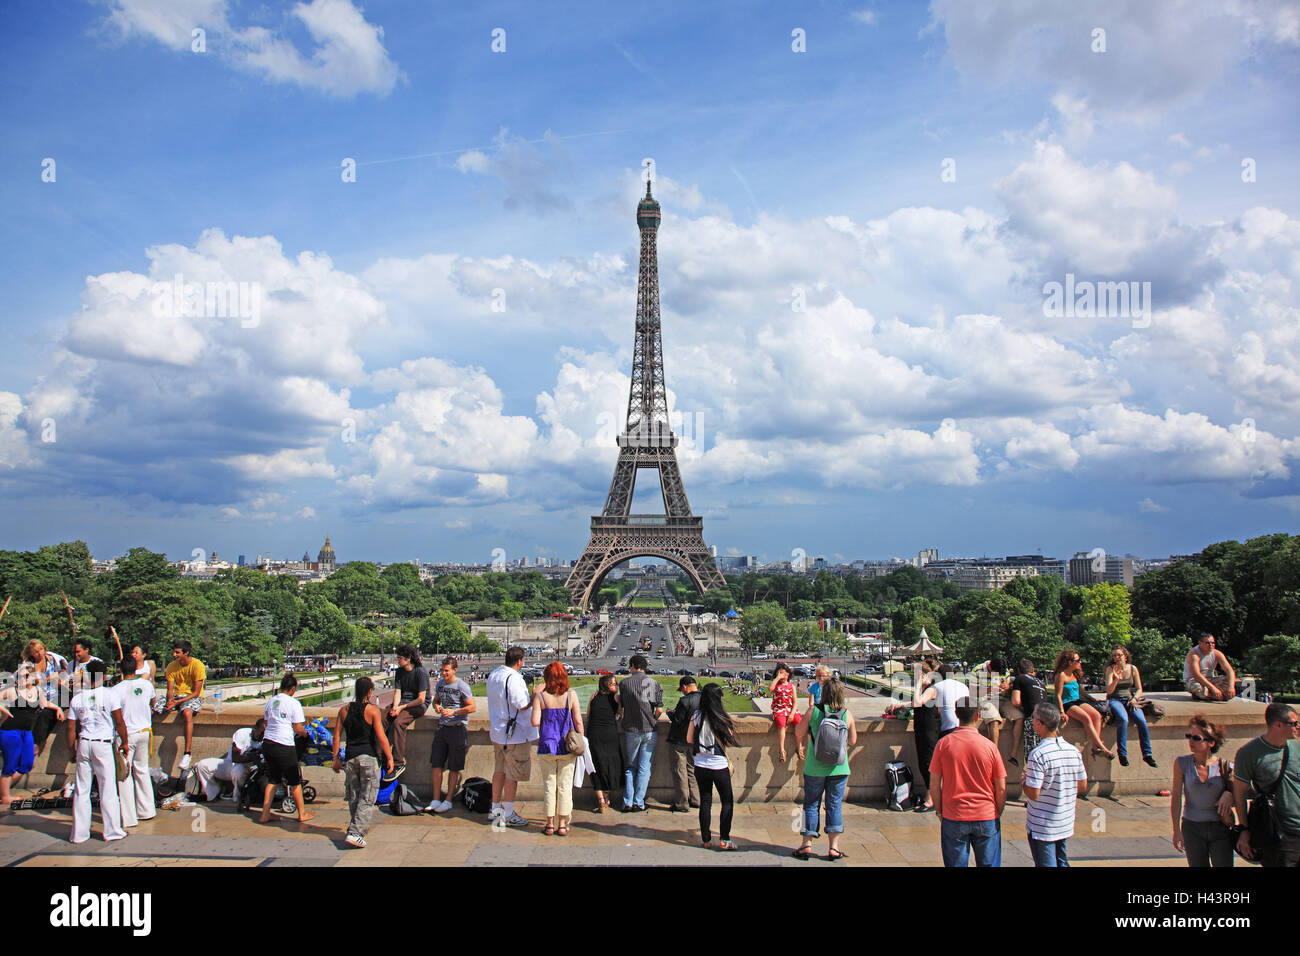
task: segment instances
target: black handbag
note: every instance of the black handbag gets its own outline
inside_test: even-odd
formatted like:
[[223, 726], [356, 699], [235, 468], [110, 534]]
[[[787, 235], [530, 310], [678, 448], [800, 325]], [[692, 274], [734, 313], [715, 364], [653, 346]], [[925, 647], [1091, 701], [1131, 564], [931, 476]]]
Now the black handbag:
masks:
[[1246, 827], [1249, 832], [1251, 848], [1255, 852], [1277, 846], [1281, 841], [1274, 805], [1276, 795], [1285, 776], [1290, 748], [1284, 744], [1281, 768], [1278, 779], [1270, 791], [1266, 794], [1261, 791], [1250, 803], [1247, 814]]

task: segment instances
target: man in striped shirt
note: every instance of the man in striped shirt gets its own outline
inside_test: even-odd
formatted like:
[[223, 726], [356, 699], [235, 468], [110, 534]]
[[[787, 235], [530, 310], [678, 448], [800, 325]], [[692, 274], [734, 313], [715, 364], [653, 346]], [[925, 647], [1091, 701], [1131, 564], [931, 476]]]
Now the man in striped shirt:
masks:
[[1027, 802], [1026, 826], [1029, 845], [1036, 867], [1068, 867], [1067, 841], [1073, 834], [1077, 798], [1087, 789], [1086, 769], [1078, 750], [1072, 745], [1061, 740], [1059, 734], [1061, 715], [1055, 704], [1044, 702], [1035, 706], [1032, 717], [1035, 732], [1043, 739], [1029, 756], [1021, 788]]

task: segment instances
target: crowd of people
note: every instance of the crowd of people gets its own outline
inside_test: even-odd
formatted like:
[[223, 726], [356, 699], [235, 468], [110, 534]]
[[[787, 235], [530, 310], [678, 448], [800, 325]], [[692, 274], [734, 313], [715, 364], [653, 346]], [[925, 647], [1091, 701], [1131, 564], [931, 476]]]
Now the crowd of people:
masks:
[[[1020, 766], [1028, 845], [1036, 866], [1068, 866], [1077, 800], [1089, 785], [1083, 755], [1060, 736], [1070, 719], [1081, 722], [1092, 756], [1127, 762], [1128, 729], [1135, 729], [1145, 763], [1157, 768], [1145, 715], [1151, 703], [1126, 649], [1116, 647], [1105, 668], [1103, 702], [1085, 691], [1079, 653], [1067, 647], [1056, 659], [1049, 684], [1040, 678], [1032, 661], [1022, 660], [1012, 673], [1000, 659], [983, 663], [972, 686], [938, 661], [921, 661], [910, 704], [924, 798], [914, 809], [940, 817], [940, 845], [945, 866], [1000, 866], [1008, 765]], [[0, 803], [7, 811], [12, 781], [26, 772], [61, 722], [74, 758], [72, 842], [90, 839], [92, 787], [98, 787], [104, 839], [113, 842], [156, 813], [149, 759], [153, 716], [175, 709], [184, 717], [182, 769], [190, 767], [194, 717], [203, 706], [206, 671], [187, 642], [177, 641], [159, 693], [155, 668], [137, 645], [117, 665], [121, 679], [110, 687], [107, 665], [79, 638], [70, 661], [31, 640], [11, 686], [0, 690], [0, 740], [3, 744]], [[486, 681], [489, 734], [494, 757], [489, 818], [497, 827], [525, 828], [531, 824], [517, 809], [518, 784], [531, 779], [534, 754], [542, 772], [546, 836], [567, 837], [572, 825], [574, 785], [591, 776], [597, 812], [644, 813], [665, 695], [640, 653], [630, 658], [627, 678], [603, 675], [584, 713], [563, 662], [552, 660], [532, 687], [521, 674], [526, 650], [512, 646]], [[1170, 786], [1172, 842], [1192, 866], [1231, 867], [1235, 854], [1271, 866], [1295, 866], [1300, 859], [1300, 722], [1291, 706], [1269, 703], [1263, 734], [1239, 746], [1230, 762], [1219, 755], [1227, 740], [1219, 722], [1200, 712], [1187, 722], [1187, 753], [1175, 759]], [[430, 710], [437, 720], [431, 751], [432, 815], [451, 811], [469, 751], [468, 720], [478, 707], [454, 657], [444, 659], [434, 682], [413, 646], [398, 647], [392, 703], [380, 708], [369, 676], [357, 679], [354, 700], [341, 706], [335, 718], [334, 769], [343, 774], [349, 817], [345, 844], [364, 848], [380, 788], [403, 776], [409, 728]], [[802, 698], [788, 666], [779, 663], [768, 688], [779, 757], [784, 764], [791, 730], [802, 771], [802, 819], [796, 859], [809, 859], [821, 830], [829, 837], [827, 859], [839, 860], [850, 750], [859, 737], [843, 683], [823, 664]], [[673, 812], [698, 811], [700, 844], [713, 847], [716, 820], [717, 849], [736, 850], [731, 831], [735, 802], [728, 749], [738, 745], [735, 724], [723, 705], [723, 686], [686, 675], [679, 679], [680, 698], [667, 714]], [[208, 801], [226, 798], [223, 782], [238, 793], [255, 767], [261, 770], [260, 823], [271, 823], [273, 797], [283, 786], [303, 823], [313, 818], [302, 795], [301, 745], [307, 733], [294, 674], [285, 674], [259, 721], [234, 733], [225, 756], [199, 760], [193, 768], [199, 791]], [[1184, 686], [1205, 703], [1233, 699], [1238, 679], [1210, 635], [1202, 635], [1188, 656]], [[1004, 759], [997, 742], [1009, 723], [1011, 755]], [[1107, 748], [1101, 731], [1114, 725], [1116, 745]]]

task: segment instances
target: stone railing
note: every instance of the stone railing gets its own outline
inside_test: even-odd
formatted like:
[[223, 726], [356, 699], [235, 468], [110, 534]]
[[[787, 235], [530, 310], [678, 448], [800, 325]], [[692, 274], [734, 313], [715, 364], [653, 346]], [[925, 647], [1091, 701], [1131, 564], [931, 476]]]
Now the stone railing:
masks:
[[[1170, 786], [1174, 759], [1188, 750], [1184, 736], [1189, 716], [1200, 711], [1224, 728], [1228, 738], [1224, 753], [1229, 757], [1243, 744], [1263, 732], [1263, 704], [1240, 699], [1220, 704], [1197, 704], [1185, 694], [1156, 694], [1167, 714], [1150, 725], [1157, 770], [1143, 764], [1136, 731], [1129, 727], [1129, 768], [1103, 758], [1085, 756], [1090, 781], [1088, 795], [1154, 795]], [[795, 755], [793, 732], [787, 734], [788, 761], [778, 762], [776, 729], [768, 716], [759, 714], [734, 715], [740, 744], [729, 751], [733, 767], [733, 788], [738, 801], [796, 800], [802, 787], [802, 765]], [[906, 760], [918, 780], [914, 738], [909, 721], [857, 718], [858, 742], [850, 751], [849, 798], [856, 801], [882, 801], [885, 793], [884, 764], [894, 760]], [[193, 759], [225, 754], [234, 730], [250, 725], [262, 712], [262, 706], [234, 704], [216, 714], [209, 705], [195, 717]], [[431, 787], [428, 757], [435, 727], [434, 718], [420, 718], [407, 736], [407, 769], [402, 782], [426, 798]], [[19, 778], [18, 787], [62, 786], [72, 771], [62, 725], [55, 732], [26, 782]], [[485, 700], [479, 699], [479, 712], [470, 718], [468, 760], [462, 779], [491, 776], [494, 759], [488, 735]], [[183, 748], [183, 723], [175, 713], [154, 720], [153, 763], [176, 775]], [[667, 801], [672, 793], [666, 718], [660, 721], [649, 794], [652, 800]], [[327, 766], [306, 768], [305, 774], [325, 799], [342, 795], [342, 778]], [[520, 800], [539, 800], [542, 795], [540, 764], [534, 760], [532, 779], [520, 786]], [[333, 727], [337, 707], [306, 707], [307, 719], [324, 715]], [[1086, 743], [1081, 728], [1074, 721], [1066, 727], [1065, 739], [1081, 747]], [[1019, 796], [1020, 769], [1008, 767], [1009, 796]], [[580, 806], [594, 805], [590, 778], [577, 793]], [[1005, 726], [1000, 742], [1004, 756], [1011, 754], [1011, 734]], [[1103, 740], [1113, 745], [1114, 726], [1104, 729]]]

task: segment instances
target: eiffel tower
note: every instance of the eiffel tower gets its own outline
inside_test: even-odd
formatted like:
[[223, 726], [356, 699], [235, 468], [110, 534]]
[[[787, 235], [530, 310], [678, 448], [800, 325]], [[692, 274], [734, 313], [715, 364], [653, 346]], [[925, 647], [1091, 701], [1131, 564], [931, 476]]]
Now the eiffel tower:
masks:
[[[617, 437], [619, 455], [603, 512], [591, 518], [591, 539], [566, 582], [574, 604], [586, 610], [604, 576], [617, 565], [633, 557], [656, 556], [677, 565], [689, 575], [700, 593], [725, 582], [702, 536], [702, 518], [692, 514], [674, 450], [678, 441], [669, 424], [663, 369], [656, 237], [661, 218], [660, 204], [651, 195], [651, 182], [647, 180], [646, 194], [637, 207], [637, 221], [640, 231], [640, 253], [633, 363], [625, 431]], [[664, 515], [630, 514], [638, 469], [657, 470], [664, 504]]]

